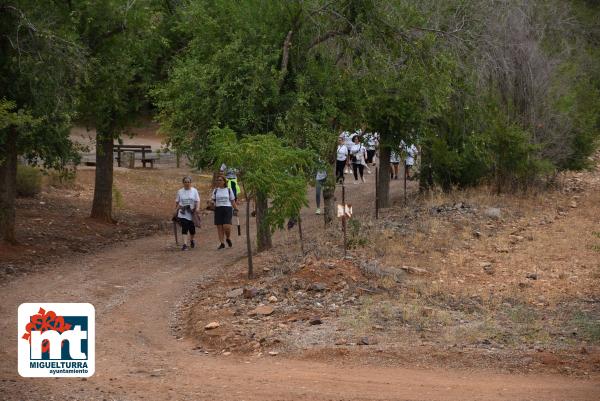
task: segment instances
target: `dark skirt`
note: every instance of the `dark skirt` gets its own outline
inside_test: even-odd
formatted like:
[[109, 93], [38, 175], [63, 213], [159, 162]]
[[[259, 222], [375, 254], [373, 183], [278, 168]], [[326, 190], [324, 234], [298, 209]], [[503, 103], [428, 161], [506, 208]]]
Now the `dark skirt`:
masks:
[[214, 215], [214, 225], [231, 225], [233, 213], [233, 208], [230, 206], [220, 206], [215, 208]]

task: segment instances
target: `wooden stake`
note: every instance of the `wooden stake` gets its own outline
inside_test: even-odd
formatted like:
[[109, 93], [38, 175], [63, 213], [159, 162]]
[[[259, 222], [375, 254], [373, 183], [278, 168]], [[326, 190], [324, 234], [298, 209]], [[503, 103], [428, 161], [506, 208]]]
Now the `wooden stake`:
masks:
[[343, 182], [342, 184], [342, 205], [344, 210], [344, 214], [342, 216], [342, 222], [344, 246], [344, 260], [347, 256], [347, 237], [346, 222], [345, 207], [346, 209], [345, 194], [345, 187]]
[[378, 167], [376, 167], [375, 170], [375, 195], [375, 211], [376, 213], [375, 216], [377, 220], [379, 217], [379, 188], [378, 186], [379, 182], [378, 171]]

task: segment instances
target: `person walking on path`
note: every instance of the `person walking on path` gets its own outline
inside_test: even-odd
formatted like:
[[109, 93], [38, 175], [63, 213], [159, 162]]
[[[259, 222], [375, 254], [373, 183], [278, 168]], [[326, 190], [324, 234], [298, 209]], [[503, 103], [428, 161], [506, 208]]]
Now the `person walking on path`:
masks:
[[347, 147], [344, 143], [344, 139], [341, 135], [338, 139], [338, 142], [336, 158], [336, 183], [344, 183], [344, 169], [347, 163], [349, 153], [349, 149]]
[[324, 187], [327, 176], [327, 173], [325, 169], [321, 169], [317, 171], [316, 176], [315, 192], [316, 198], [316, 214], [319, 215], [321, 214], [320, 204], [321, 200], [321, 195], [323, 187]]
[[416, 146], [413, 144], [409, 145], [411, 146], [407, 145], [405, 147], [405, 151], [406, 155], [405, 162], [405, 171], [406, 179], [410, 181], [410, 171], [414, 165], [418, 154], [418, 150]]
[[354, 183], [359, 184], [358, 178], [360, 174], [360, 177], [361, 182], [365, 182], [363, 174], [364, 174], [364, 168], [366, 156], [366, 149], [360, 141], [360, 136], [356, 134], [353, 138], [353, 143], [352, 147], [350, 151], [351, 158], [354, 177], [355, 179]]
[[366, 133], [366, 143], [367, 155], [366, 162], [367, 168], [370, 174], [369, 165], [375, 166], [374, 159], [378, 145], [377, 133]]
[[218, 249], [222, 249], [225, 248], [225, 241], [230, 248], [232, 247], [231, 234], [231, 229], [232, 219], [234, 212], [237, 214], [237, 205], [235, 200], [235, 196], [231, 188], [227, 188], [227, 183], [225, 177], [219, 176], [216, 181], [216, 187], [213, 191], [212, 196], [212, 201], [214, 205], [214, 224], [217, 226], [218, 236], [220, 243]]
[[188, 245], [186, 242], [186, 236], [189, 232], [189, 247], [194, 249], [195, 245], [194, 237], [196, 232], [193, 220], [193, 216], [196, 212], [200, 203], [200, 197], [197, 189], [191, 186], [192, 181], [191, 177], [187, 176], [182, 179], [183, 184], [183, 188], [179, 189], [176, 196], [176, 214], [182, 229], [183, 243], [182, 250], [188, 249]]
[[232, 189], [236, 202], [238, 199], [238, 195], [241, 191], [237, 180], [237, 169], [233, 168], [229, 168], [223, 163], [220, 168], [221, 174], [225, 174], [225, 177], [227, 181], [227, 187]]
[[400, 158], [399, 152], [395, 150], [392, 150], [390, 154], [390, 178], [393, 179], [397, 180], [399, 178], [398, 177]]

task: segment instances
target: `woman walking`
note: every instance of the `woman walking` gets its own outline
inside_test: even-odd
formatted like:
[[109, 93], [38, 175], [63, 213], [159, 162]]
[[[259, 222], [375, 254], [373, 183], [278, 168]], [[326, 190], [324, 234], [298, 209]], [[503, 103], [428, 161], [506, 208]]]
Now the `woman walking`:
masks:
[[321, 169], [316, 172], [316, 178], [315, 176], [316, 182], [315, 186], [316, 204], [316, 213], [317, 215], [321, 214], [320, 203], [322, 190], [325, 184], [327, 176], [327, 174], [326, 170], [322, 169]]
[[354, 183], [357, 184], [360, 182], [358, 180], [359, 174], [361, 182], [365, 182], [363, 175], [364, 173], [365, 160], [367, 155], [366, 152], [366, 148], [360, 142], [360, 138], [358, 134], [353, 137], [353, 143], [352, 147], [350, 151], [351, 158], [354, 177], [355, 179]]
[[343, 183], [344, 179], [344, 169], [347, 163], [347, 159], [349, 154], [349, 150], [344, 143], [344, 137], [340, 136], [338, 139], [337, 153], [336, 158], [336, 183]]
[[219, 175], [216, 180], [216, 187], [213, 191], [212, 198], [215, 207], [214, 214], [214, 224], [217, 226], [218, 236], [220, 243], [218, 249], [224, 249], [226, 240], [228, 247], [232, 247], [231, 234], [231, 225], [233, 213], [237, 213], [237, 206], [232, 189], [227, 187], [227, 183], [225, 177]]
[[199, 206], [200, 201], [200, 197], [197, 190], [191, 186], [192, 180], [190, 176], [185, 176], [182, 181], [184, 187], [178, 190], [176, 198], [176, 214], [182, 229], [183, 243], [182, 250], [185, 251], [188, 247], [186, 240], [186, 236], [189, 232], [189, 247], [194, 249], [195, 245], [194, 238], [196, 232], [193, 220], [193, 216], [196, 212]]

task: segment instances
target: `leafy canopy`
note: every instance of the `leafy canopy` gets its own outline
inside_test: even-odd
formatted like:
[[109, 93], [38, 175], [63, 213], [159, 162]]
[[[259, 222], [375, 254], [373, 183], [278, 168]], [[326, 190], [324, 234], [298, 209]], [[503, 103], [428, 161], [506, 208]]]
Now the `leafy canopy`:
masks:
[[311, 154], [305, 150], [285, 146], [283, 142], [273, 134], [248, 135], [238, 139], [234, 131], [227, 127], [225, 128], [214, 128], [210, 130], [211, 140], [209, 151], [215, 158], [216, 165], [223, 163], [229, 166], [234, 166], [239, 170], [239, 174], [247, 199], [259, 193], [265, 194], [271, 201], [267, 219], [267, 223], [271, 229], [283, 227], [285, 219], [298, 216], [300, 209], [308, 205], [306, 196], [307, 188], [306, 172], [312, 168], [311, 161]]

